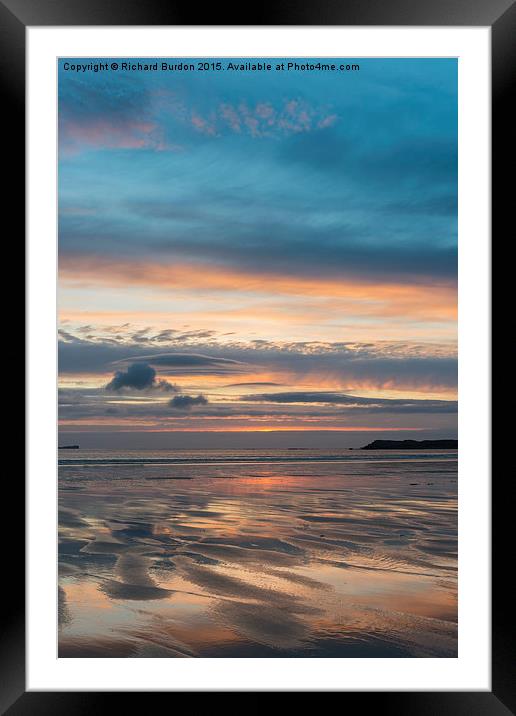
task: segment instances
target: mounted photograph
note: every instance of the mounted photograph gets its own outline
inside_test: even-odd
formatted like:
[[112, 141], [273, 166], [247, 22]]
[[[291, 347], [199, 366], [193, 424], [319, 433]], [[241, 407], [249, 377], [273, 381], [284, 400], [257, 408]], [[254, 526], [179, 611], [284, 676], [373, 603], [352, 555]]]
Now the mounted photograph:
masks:
[[458, 401], [457, 258], [458, 58], [286, 57], [62, 57], [58, 58], [58, 556], [58, 658], [359, 658], [457, 658]]

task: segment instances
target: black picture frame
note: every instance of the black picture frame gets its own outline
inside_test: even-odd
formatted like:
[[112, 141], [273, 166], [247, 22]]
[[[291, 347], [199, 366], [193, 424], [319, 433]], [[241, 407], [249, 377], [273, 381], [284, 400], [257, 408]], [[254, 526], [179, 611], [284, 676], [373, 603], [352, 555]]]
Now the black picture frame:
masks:
[[[233, 25], [490, 26], [492, 41], [492, 232], [502, 246], [507, 229], [513, 225], [508, 216], [513, 201], [514, 141], [513, 113], [509, 111], [511, 96], [511, 79], [515, 76], [516, 34], [516, 4], [511, 0], [322, 0], [316, 2], [280, 0], [243, 6], [213, 4], [201, 10], [196, 4], [152, 0], [0, 0], [0, 76], [5, 134], [4, 159], [9, 181], [4, 189], [5, 211], [14, 217], [11, 244], [23, 252], [22, 223], [25, 189], [25, 34], [27, 26], [136, 25]], [[361, 706], [396, 714], [499, 715], [516, 713], [515, 658], [511, 591], [507, 589], [503, 555], [506, 544], [512, 542], [512, 504], [507, 494], [509, 477], [505, 484], [492, 483], [493, 524], [492, 557], [492, 691], [449, 692], [344, 692], [342, 707], [351, 709], [358, 696]], [[6, 541], [4, 548], [4, 568], [10, 588], [2, 590], [6, 599], [0, 643], [0, 712], [16, 716], [24, 714], [88, 714], [122, 708], [120, 700], [129, 696], [133, 708], [143, 705], [142, 693], [108, 692], [25, 692], [25, 585], [23, 527], [25, 517], [24, 486], [21, 476], [13, 474], [7, 478], [14, 485], [9, 502], [17, 537]], [[171, 694], [155, 693], [160, 696], [170, 699]], [[13, 153], [11, 158], [5, 158], [5, 151]]]

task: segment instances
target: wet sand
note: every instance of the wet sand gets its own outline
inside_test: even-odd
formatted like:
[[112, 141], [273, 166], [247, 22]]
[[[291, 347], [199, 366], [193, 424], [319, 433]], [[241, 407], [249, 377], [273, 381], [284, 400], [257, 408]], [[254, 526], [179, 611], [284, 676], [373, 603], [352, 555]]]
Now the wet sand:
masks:
[[433, 455], [387, 456], [383, 459], [364, 459], [358, 454], [330, 461], [235, 462], [168, 464], [95, 464], [88, 455], [59, 466], [59, 657], [453, 657], [457, 655], [457, 453]]

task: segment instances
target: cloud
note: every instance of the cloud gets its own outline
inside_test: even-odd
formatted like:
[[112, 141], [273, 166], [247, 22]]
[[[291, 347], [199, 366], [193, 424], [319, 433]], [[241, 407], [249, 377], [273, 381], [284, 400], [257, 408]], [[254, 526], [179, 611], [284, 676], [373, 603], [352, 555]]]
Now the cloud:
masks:
[[214, 136], [216, 133], [216, 129], [212, 122], [202, 117], [198, 114], [196, 112], [192, 112], [191, 119], [192, 126], [198, 131], [204, 134]]
[[67, 339], [59, 341], [59, 375], [83, 373], [102, 374], [116, 366], [126, 369], [126, 363], [143, 362], [171, 375], [231, 375], [244, 378], [243, 371], [266, 374], [265, 382], [277, 382], [283, 385], [306, 384], [307, 380], [316, 384], [321, 380], [333, 382], [337, 388], [348, 390], [394, 389], [443, 390], [455, 389], [457, 382], [457, 358], [452, 348], [414, 344], [372, 344], [300, 342], [277, 342], [261, 341], [253, 345], [242, 343], [204, 345], [200, 354], [158, 351], [155, 355], [149, 352], [149, 346], [141, 347], [134, 343], [108, 341], [101, 339], [95, 342], [78, 338], [69, 333]]
[[[229, 364], [231, 365], [240, 364], [240, 361], [219, 357], [215, 357], [201, 354], [185, 353], [159, 353], [139, 356], [139, 360], [146, 360], [155, 365], [171, 367], [188, 367], [207, 366], [215, 364], [222, 365]], [[126, 360], [132, 360], [129, 358]]]
[[196, 396], [182, 395], [175, 396], [169, 403], [170, 407], [179, 410], [189, 410], [191, 407], [203, 405], [203, 406], [208, 404], [208, 399], [201, 394]]
[[457, 402], [444, 400], [394, 399], [368, 398], [346, 394], [324, 391], [291, 391], [271, 394], [253, 394], [241, 396], [239, 401], [250, 402], [290, 404], [319, 404], [342, 405], [357, 409], [371, 409], [375, 412], [392, 412], [397, 413], [401, 412], [418, 413], [455, 413], [457, 409]]
[[220, 138], [227, 132], [248, 135], [254, 139], [275, 138], [317, 130], [321, 131], [334, 125], [339, 117], [334, 113], [329, 113], [326, 107], [313, 105], [302, 99], [292, 99], [275, 102], [261, 101], [249, 102], [245, 100], [235, 101], [234, 103], [222, 102], [214, 109], [203, 115], [199, 108], [194, 108], [185, 116], [184, 106], [177, 106], [174, 115], [179, 120], [189, 117], [189, 122], [194, 129], [202, 134]]
[[86, 150], [149, 150], [160, 151], [179, 148], [169, 146], [165, 137], [164, 127], [158, 124], [151, 94], [148, 87], [131, 76], [120, 74], [117, 78], [116, 91], [108, 78], [99, 73], [66, 73], [61, 62], [59, 71], [61, 76], [60, 83], [59, 144], [64, 156], [71, 157]]
[[168, 147], [158, 127], [154, 123], [136, 122], [128, 122], [123, 126], [104, 120], [98, 120], [86, 123], [62, 121], [60, 126], [61, 142], [62, 151], [67, 155], [72, 155], [77, 152], [87, 149], [125, 149], [130, 150], [143, 149], [164, 150]]
[[141, 362], [161, 368], [167, 373], [178, 375], [192, 374], [229, 375], [242, 373], [246, 367], [242, 361], [217, 355], [208, 355], [184, 352], [185, 353], [173, 352], [165, 353], [161, 350], [155, 354], [149, 353], [151, 346], [147, 343], [141, 346], [132, 336], [115, 334], [110, 337], [95, 337], [95, 339], [84, 339], [66, 331], [61, 333], [58, 345], [59, 374], [72, 373], [103, 373], [113, 370], [113, 366], [119, 366], [125, 369], [128, 363]]
[[[245, 364], [237, 360], [215, 356], [190, 353], [159, 353], [154, 355], [148, 354], [141, 356], [137, 359], [146, 361], [150, 364], [160, 367], [167, 373], [184, 374], [205, 374], [220, 375], [237, 373], [246, 368]], [[123, 363], [132, 360], [132, 358], [128, 358], [118, 362]]]
[[[266, 138], [283, 136], [324, 129], [333, 125], [339, 119], [335, 113], [328, 114], [327, 110], [319, 106], [314, 106], [304, 100], [296, 99], [290, 99], [282, 102], [258, 101], [254, 104], [241, 101], [233, 104], [229, 103], [221, 103], [213, 120], [222, 128], [228, 129], [239, 134], [244, 132], [255, 138]], [[201, 131], [206, 131], [204, 123], [197, 127]]]
[[265, 381], [255, 381], [251, 382], [240, 382], [228, 384], [224, 387], [228, 388], [231, 387], [253, 387], [259, 386], [274, 387], [274, 386], [278, 387], [282, 385], [280, 383]]
[[[197, 395], [188, 396], [191, 400], [175, 402], [177, 407], [172, 407], [168, 401], [153, 401], [116, 393], [116, 405], [105, 391], [95, 394], [91, 391], [80, 404], [67, 403], [61, 406], [59, 411], [60, 425], [66, 429], [89, 430], [128, 431], [169, 431], [198, 430], [202, 431], [263, 430], [264, 426], [274, 430], [376, 429], [384, 434], [396, 429], [413, 430], [441, 430], [440, 438], [456, 434], [457, 415], [451, 402], [449, 411], [444, 412], [433, 409], [423, 400], [419, 406], [414, 402], [412, 407], [364, 406], [359, 408], [355, 406], [308, 404], [276, 405], [272, 403], [212, 402], [203, 405]], [[114, 406], [118, 412], [111, 412]]]
[[[457, 269], [457, 250], [455, 242], [455, 217], [449, 214], [457, 199], [441, 190], [438, 197], [416, 197], [410, 192], [400, 200], [393, 200], [391, 195], [375, 199], [374, 193], [364, 196], [360, 206], [357, 197], [347, 199], [326, 197], [316, 204], [311, 196], [301, 197], [297, 206], [277, 206], [275, 200], [251, 204], [245, 196], [234, 206], [218, 197], [203, 196], [203, 207], [193, 207], [187, 217], [185, 207], [179, 210], [167, 200], [150, 202], [145, 206], [135, 201], [123, 214], [113, 209], [108, 217], [104, 211], [97, 216], [79, 217], [60, 214], [60, 268], [70, 274], [96, 267], [120, 273], [116, 266], [123, 246], [124, 264], [128, 282], [140, 283], [139, 266], [157, 261], [162, 270], [177, 274], [176, 265], [194, 266], [202, 262], [220, 267], [222, 272], [307, 278], [368, 280], [392, 283], [455, 282]], [[387, 182], [392, 185], [395, 180], [392, 176]]]
[[108, 391], [118, 391], [127, 388], [141, 391], [146, 390], [157, 390], [167, 392], [173, 392], [177, 390], [173, 385], [164, 380], [156, 379], [156, 372], [154, 368], [147, 363], [140, 362], [130, 364], [125, 371], [123, 370], [116, 371], [113, 378], [104, 388]]

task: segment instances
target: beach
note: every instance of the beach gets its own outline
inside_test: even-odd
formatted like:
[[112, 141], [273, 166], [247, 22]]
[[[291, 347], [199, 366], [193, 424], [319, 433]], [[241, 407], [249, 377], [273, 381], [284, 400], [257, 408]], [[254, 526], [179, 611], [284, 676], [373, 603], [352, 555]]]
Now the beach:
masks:
[[244, 657], [457, 657], [457, 451], [327, 451], [283, 450], [108, 451], [76, 450], [59, 453], [59, 657], [154, 657], [171, 658]]

